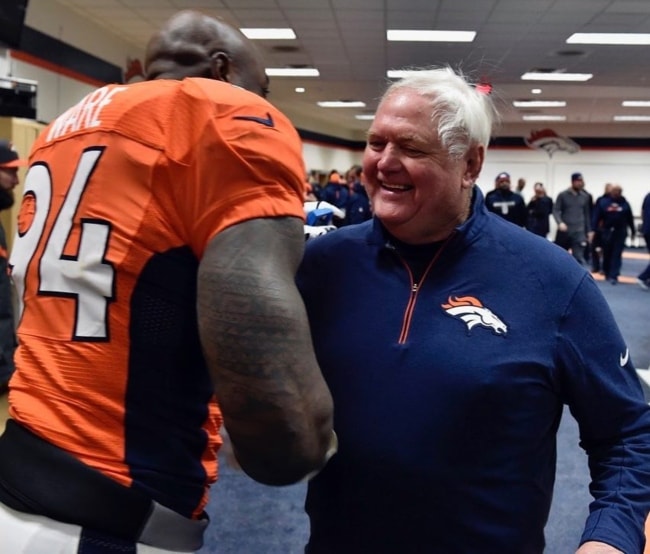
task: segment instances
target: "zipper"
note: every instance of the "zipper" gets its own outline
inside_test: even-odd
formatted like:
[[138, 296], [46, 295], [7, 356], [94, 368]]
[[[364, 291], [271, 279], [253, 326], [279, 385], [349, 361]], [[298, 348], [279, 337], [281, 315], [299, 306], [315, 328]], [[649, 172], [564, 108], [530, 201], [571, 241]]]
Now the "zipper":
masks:
[[452, 233], [441, 246], [427, 266], [419, 282], [415, 282], [410, 268], [402, 256], [396, 251], [398, 257], [408, 272], [411, 290], [404, 314], [402, 325], [398, 341], [398, 344], [402, 345], [406, 343], [410, 329], [413, 313], [416, 305], [418, 294], [422, 285], [427, 277], [430, 271], [455, 233]]

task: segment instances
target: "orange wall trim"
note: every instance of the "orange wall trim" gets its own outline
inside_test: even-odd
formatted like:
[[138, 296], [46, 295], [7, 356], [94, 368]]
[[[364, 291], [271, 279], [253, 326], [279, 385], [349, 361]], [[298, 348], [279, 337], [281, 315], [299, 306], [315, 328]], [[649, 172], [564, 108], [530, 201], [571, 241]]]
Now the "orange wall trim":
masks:
[[67, 77], [84, 83], [93, 86], [99, 87], [107, 84], [107, 83], [89, 77], [80, 73], [71, 70], [64, 67], [44, 60], [38, 57], [19, 50], [11, 50], [11, 57], [15, 59]]

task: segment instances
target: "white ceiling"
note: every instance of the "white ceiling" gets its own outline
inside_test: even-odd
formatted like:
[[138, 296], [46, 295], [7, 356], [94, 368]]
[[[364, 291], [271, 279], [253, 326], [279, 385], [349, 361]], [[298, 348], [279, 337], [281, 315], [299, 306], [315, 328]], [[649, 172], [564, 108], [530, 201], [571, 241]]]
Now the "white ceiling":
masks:
[[[298, 40], [256, 41], [269, 67], [308, 66], [319, 69], [320, 78], [272, 78], [270, 100], [309, 130], [329, 132], [335, 127], [351, 139], [363, 135], [369, 124], [353, 117], [365, 110], [318, 108], [317, 100], [363, 100], [371, 113], [386, 83], [386, 69], [446, 64], [459, 67], [474, 78], [490, 82], [506, 128], [521, 123], [522, 113], [567, 114], [569, 124], [579, 125], [583, 135], [620, 135], [622, 125], [638, 136], [650, 136], [649, 123], [623, 124], [611, 122], [614, 115], [650, 114], [650, 108], [623, 108], [621, 100], [650, 99], [650, 46], [605, 46], [565, 44], [573, 32], [650, 32], [650, 0], [56, 0], [143, 50], [149, 36], [174, 12], [187, 7], [220, 17], [239, 27], [292, 27]], [[386, 42], [386, 29], [409, 29], [475, 30], [478, 36], [468, 44]], [[569, 84], [535, 83], [519, 79], [523, 73], [535, 69], [594, 74], [589, 82]], [[567, 100], [567, 108], [524, 110], [512, 108], [512, 99]], [[536, 85], [543, 89], [542, 95], [530, 94]], [[304, 85], [306, 92], [298, 95], [293, 89]]]

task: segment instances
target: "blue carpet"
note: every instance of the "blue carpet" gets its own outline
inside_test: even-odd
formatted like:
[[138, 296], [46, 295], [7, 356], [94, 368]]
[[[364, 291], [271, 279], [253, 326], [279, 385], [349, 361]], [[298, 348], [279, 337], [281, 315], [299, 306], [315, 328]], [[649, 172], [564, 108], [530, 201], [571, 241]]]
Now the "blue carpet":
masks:
[[[214, 487], [208, 509], [212, 521], [207, 533], [206, 543], [199, 554], [301, 554], [308, 535], [308, 521], [303, 510], [305, 485], [277, 488], [267, 487], [254, 482], [241, 473], [235, 472], [223, 464], [219, 483]], [[547, 554], [573, 554], [577, 547], [591, 499], [588, 490], [588, 473], [586, 455], [578, 446], [578, 427], [566, 409], [558, 434], [558, 462], [553, 504], [546, 530]], [[650, 291], [644, 291], [635, 284], [621, 283], [615, 286], [599, 280], [599, 286], [608, 301], [629, 347], [632, 359], [642, 376], [647, 374], [650, 381]], [[623, 275], [635, 277], [647, 263], [647, 259], [633, 259], [625, 256], [622, 271]], [[650, 401], [650, 384], [645, 388]]]

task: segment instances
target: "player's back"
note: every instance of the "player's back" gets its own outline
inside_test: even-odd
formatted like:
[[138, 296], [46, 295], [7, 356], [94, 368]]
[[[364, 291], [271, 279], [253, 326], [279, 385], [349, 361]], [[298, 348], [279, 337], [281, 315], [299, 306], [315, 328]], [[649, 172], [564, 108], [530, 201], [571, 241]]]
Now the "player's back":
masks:
[[[196, 320], [196, 279], [199, 260], [209, 239], [221, 229], [247, 216], [229, 214], [232, 198], [250, 197], [242, 211], [268, 201], [268, 190], [245, 188], [250, 175], [238, 175], [230, 160], [248, 149], [264, 150], [264, 133], [278, 131], [287, 135], [286, 152], [279, 152], [287, 173], [302, 175], [299, 141], [290, 123], [261, 98], [225, 83], [201, 79], [154, 81], [125, 86], [112, 85], [95, 91], [45, 129], [32, 149], [11, 263], [20, 303], [18, 370], [10, 386], [11, 417], [39, 435], [126, 486], [137, 487], [181, 514], [197, 516], [206, 501], [206, 486], [216, 478], [216, 445], [221, 417], [212, 399], [212, 384], [201, 353]], [[301, 213], [301, 182], [297, 177], [295, 201], [287, 192], [284, 208]]]

